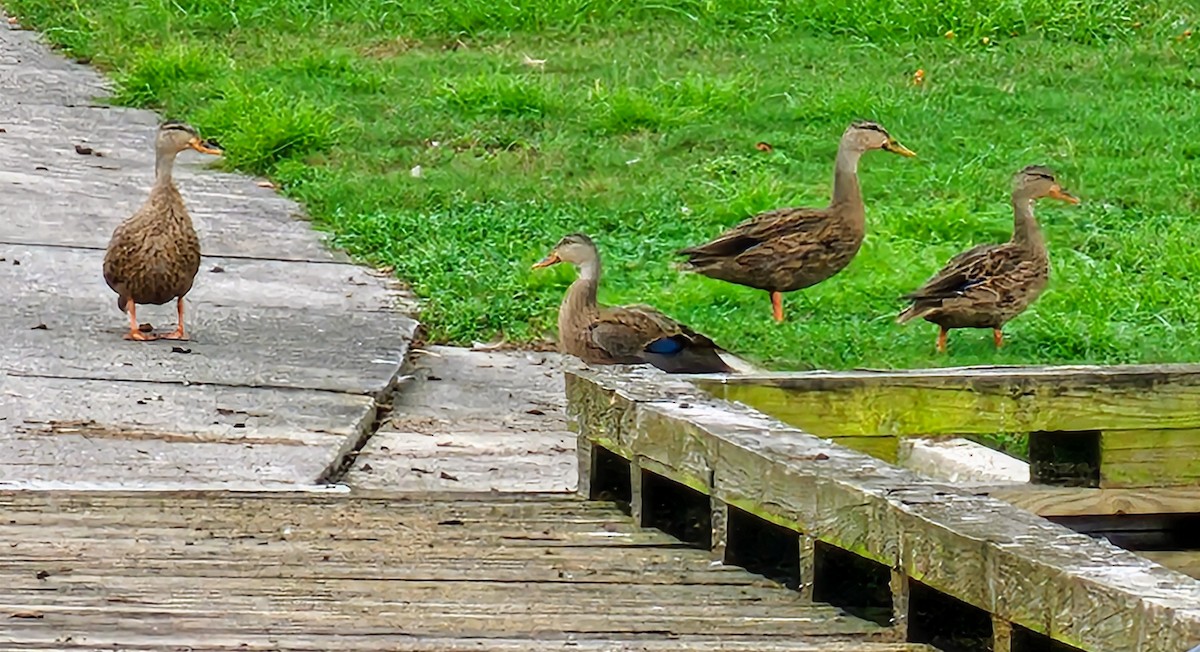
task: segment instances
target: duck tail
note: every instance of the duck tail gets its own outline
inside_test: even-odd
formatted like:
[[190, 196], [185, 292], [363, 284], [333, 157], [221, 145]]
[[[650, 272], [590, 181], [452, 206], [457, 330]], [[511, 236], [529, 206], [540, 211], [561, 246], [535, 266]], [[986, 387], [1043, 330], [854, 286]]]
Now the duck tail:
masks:
[[936, 306], [924, 304], [917, 302], [900, 313], [896, 318], [895, 322], [898, 324], [904, 324], [914, 319], [923, 317], [933, 310]]
[[664, 372], [682, 374], [727, 373], [737, 373], [720, 357], [717, 347], [709, 341], [706, 346], [703, 342], [697, 342], [683, 335], [678, 335], [654, 342], [643, 354], [644, 360]]

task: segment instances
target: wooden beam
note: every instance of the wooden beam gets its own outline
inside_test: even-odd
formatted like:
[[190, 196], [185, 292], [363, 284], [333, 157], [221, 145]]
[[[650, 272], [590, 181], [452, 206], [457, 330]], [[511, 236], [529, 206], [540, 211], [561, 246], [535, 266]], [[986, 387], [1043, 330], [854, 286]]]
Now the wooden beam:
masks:
[[1004, 619], [1086, 651], [1125, 650], [1176, 652], [1200, 643], [1200, 584], [1108, 543], [1077, 534], [1004, 502], [926, 480], [912, 473], [813, 436], [746, 407], [710, 398], [688, 382], [651, 370], [604, 369], [566, 372], [569, 413], [582, 438], [610, 441], [619, 453], [655, 460], [661, 470], [681, 481], [706, 480], [709, 495], [778, 523], [794, 523], [796, 529], [825, 542], [885, 564], [911, 578]]
[[1190, 550], [1188, 551], [1143, 551], [1138, 554], [1166, 567], [1194, 578], [1200, 579], [1200, 550]]
[[918, 370], [778, 373], [733, 376], [696, 376], [695, 383], [720, 398], [742, 402], [792, 425], [821, 436], [916, 436], [1010, 432], [1200, 428], [1200, 365], [1177, 365], [1025, 367], [974, 367]]
[[977, 486], [968, 489], [976, 494], [990, 496], [1044, 517], [1091, 515], [1194, 513], [1200, 513], [1200, 487], [1116, 489], [1053, 487], [1023, 484], [985, 487]]

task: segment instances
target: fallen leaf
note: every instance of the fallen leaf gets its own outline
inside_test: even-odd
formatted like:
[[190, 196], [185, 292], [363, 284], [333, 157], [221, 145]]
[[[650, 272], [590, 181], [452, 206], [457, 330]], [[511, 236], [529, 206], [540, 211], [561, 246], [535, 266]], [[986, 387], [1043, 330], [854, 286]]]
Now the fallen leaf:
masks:
[[212, 273], [224, 273], [225, 271], [223, 267], [216, 265], [210, 269], [211, 274]]
[[153, 332], [153, 327], [151, 323], [140, 323], [139, 326], [139, 332]]
[[50, 575], [49, 571], [41, 570], [36, 573], [35, 577], [39, 580], [46, 580]]
[[755, 147], [758, 151], [763, 152], [768, 152], [768, 153], [773, 151], [773, 146], [766, 142], [762, 141], [756, 143]]
[[360, 469], [364, 472], [371, 472], [373, 471], [373, 467], [369, 464], [364, 464]]
[[913, 85], [922, 85], [925, 79], [925, 72], [923, 69], [919, 69], [914, 72], [913, 77]]
[[171, 350], [172, 353], [189, 354], [192, 352], [191, 349], [178, 346], [173, 346]]
[[267, 180], [261, 180], [256, 183], [257, 186], [263, 188], [274, 189], [277, 187], [271, 181]]
[[540, 68], [544, 68], [546, 61], [545, 59], [534, 59], [528, 56], [529, 55], [524, 55], [523, 58], [522, 63], [527, 66]]
[[40, 324], [33, 326], [35, 327], [31, 327], [31, 330], [48, 330], [48, 326], [44, 323], [38, 323]]
[[948, 30], [950, 31], [945, 32], [944, 37], [948, 39], [952, 39], [955, 38], [955, 34], [953, 30]]
[[458, 478], [446, 472], [442, 471], [439, 475], [440, 479], [451, 481], [458, 481]]

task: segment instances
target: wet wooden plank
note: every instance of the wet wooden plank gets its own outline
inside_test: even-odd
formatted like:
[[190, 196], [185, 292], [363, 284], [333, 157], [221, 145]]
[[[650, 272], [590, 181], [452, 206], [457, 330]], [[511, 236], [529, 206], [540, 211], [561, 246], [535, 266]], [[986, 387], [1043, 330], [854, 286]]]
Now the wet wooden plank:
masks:
[[[1155, 565], [1131, 553], [1073, 532], [1005, 503], [937, 483], [818, 438], [751, 409], [698, 395], [689, 383], [651, 370], [605, 370], [567, 373], [570, 413], [583, 437], [638, 460], [651, 459], [681, 482], [700, 483], [718, 499], [777, 522], [788, 522], [819, 539], [895, 568], [924, 584], [1011, 621], [1084, 650], [1140, 649], [1150, 652], [1186, 649], [1200, 640], [1200, 583]], [[1141, 639], [1139, 632], [1162, 632], [1151, 641]]]
[[[358, 498], [350, 495], [231, 492], [136, 493], [0, 492], [0, 539], [6, 544], [0, 567], [1, 646], [41, 649], [120, 648], [254, 649], [272, 645], [289, 649], [346, 649], [477, 650], [538, 649], [543, 643], [588, 650], [589, 641], [647, 643], [647, 649], [859, 650], [889, 652], [929, 650], [920, 646], [872, 645], [888, 636], [888, 630], [803, 599], [799, 594], [741, 570], [712, 563], [707, 551], [688, 548], [661, 532], [636, 528], [615, 506], [569, 498], [476, 499], [450, 502], [422, 499]], [[695, 639], [695, 646], [654, 647], [679, 637]]]

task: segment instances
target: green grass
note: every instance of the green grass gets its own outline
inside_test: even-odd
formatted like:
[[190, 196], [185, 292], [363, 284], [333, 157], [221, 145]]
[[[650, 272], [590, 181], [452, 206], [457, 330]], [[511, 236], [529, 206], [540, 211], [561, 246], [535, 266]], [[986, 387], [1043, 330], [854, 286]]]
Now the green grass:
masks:
[[[957, 364], [1200, 360], [1195, 321], [1200, 312], [1200, 119], [1200, 37], [1182, 37], [1200, 18], [1192, 0], [766, 0], [661, 0], [656, 2], [424, 0], [5, 0], [5, 8], [67, 50], [109, 70], [118, 83], [115, 100], [189, 120], [226, 147], [229, 166], [271, 176], [349, 251], [377, 265], [390, 265], [424, 300], [424, 318], [435, 341], [532, 340], [552, 333], [558, 299], [572, 277], [567, 269], [528, 270], [565, 232], [583, 230], [598, 240], [606, 265], [603, 301], [652, 303], [753, 360], [780, 368], [904, 367]], [[786, 297], [791, 321], [773, 324], [766, 294], [674, 271], [672, 250], [707, 239], [753, 212], [785, 205], [822, 205], [827, 199], [836, 142], [848, 121], [875, 118], [920, 156], [916, 160], [870, 152], [860, 166], [868, 210], [868, 239], [852, 266], [825, 284]], [[948, 357], [933, 354], [934, 326], [893, 324], [900, 294], [918, 285], [956, 252], [978, 242], [1006, 240], [1010, 232], [1009, 179], [1017, 169], [1032, 163], [1050, 164], [1084, 203], [1076, 208], [1044, 203], [1039, 212], [1054, 258], [1052, 283], [1040, 302], [1008, 327], [1009, 346], [996, 353], [986, 332], [955, 332]], [[525, 56], [547, 60], [544, 69], [523, 64]], [[917, 68], [926, 71], [925, 85], [911, 84]], [[755, 150], [759, 140], [775, 146], [770, 154]]]

